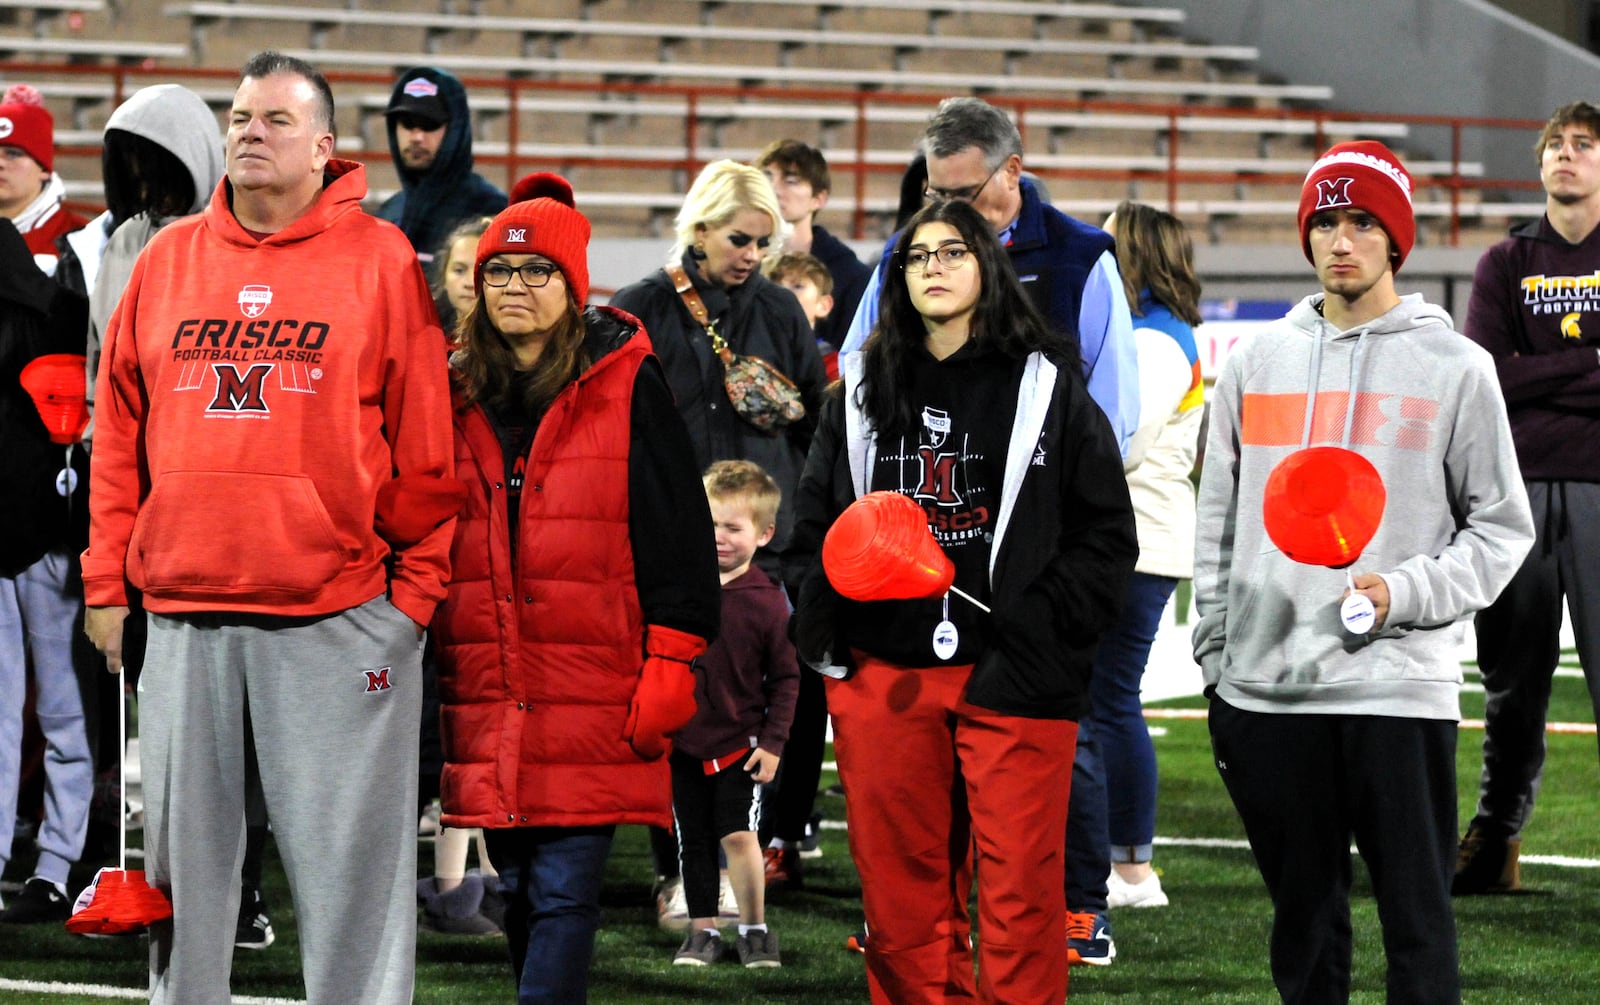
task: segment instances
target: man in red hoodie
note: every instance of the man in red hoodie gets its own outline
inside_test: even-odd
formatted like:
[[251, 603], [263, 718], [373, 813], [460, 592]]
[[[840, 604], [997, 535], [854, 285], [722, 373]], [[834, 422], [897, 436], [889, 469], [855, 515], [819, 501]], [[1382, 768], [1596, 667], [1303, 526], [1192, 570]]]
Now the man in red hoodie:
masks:
[[225, 177], [202, 214], [170, 224], [143, 251], [106, 334], [99, 377], [90, 541], [83, 562], [88, 634], [119, 670], [127, 582], [141, 590], [151, 620], [140, 689], [148, 878], [173, 900], [174, 920], [151, 931], [151, 1002], [226, 999], [237, 914], [247, 755], [252, 752], [296, 902], [305, 983], [310, 1002], [406, 1003], [411, 999], [414, 962], [415, 802], [421, 635], [444, 591], [455, 504], [444, 344], [415, 254], [397, 229], [360, 211], [367, 181], [361, 165], [333, 158], [333, 99], [325, 79], [306, 63], [267, 51], [246, 63], [228, 122]]

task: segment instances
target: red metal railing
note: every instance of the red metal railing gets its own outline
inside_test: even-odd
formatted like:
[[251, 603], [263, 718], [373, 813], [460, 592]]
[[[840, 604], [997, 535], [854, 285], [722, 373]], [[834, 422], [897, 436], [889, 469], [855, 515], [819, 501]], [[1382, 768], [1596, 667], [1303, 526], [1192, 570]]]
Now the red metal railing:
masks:
[[[1459, 242], [1464, 193], [1539, 192], [1537, 178], [1488, 178], [1463, 174], [1463, 133], [1511, 131], [1519, 148], [1543, 125], [1538, 120], [1281, 109], [1254, 109], [989, 94], [986, 100], [1013, 111], [1026, 144], [1031, 117], [1054, 112], [1165, 117], [1166, 169], [1040, 167], [1036, 162], [1029, 167], [1045, 179], [1144, 182], [1163, 188], [1169, 208], [1177, 209], [1185, 185], [1299, 185], [1304, 172], [1208, 171], [1187, 169], [1179, 163], [1185, 142], [1184, 119], [1218, 119], [1310, 122], [1313, 148], [1325, 148], [1328, 136], [1347, 132], [1340, 124], [1378, 122], [1447, 129], [1450, 137], [1449, 172], [1416, 179], [1420, 190], [1439, 187], [1449, 192], [1449, 244]], [[561, 157], [562, 163], [571, 167], [676, 170], [691, 178], [702, 166], [703, 104], [711, 99], [787, 105], [808, 102], [851, 109], [851, 150], [829, 149], [837, 193], [845, 188], [836, 178], [846, 176], [854, 196], [853, 236], [865, 237], [868, 177], [875, 174], [900, 174], [903, 165], [870, 162], [870, 109], [896, 106], [932, 108], [945, 94], [907, 92], [538, 80], [509, 77], [462, 78], [471, 95], [504, 94], [507, 106], [507, 155], [477, 156], [479, 163], [503, 168], [507, 189], [526, 170], [541, 165], [518, 153], [522, 110], [535, 111], [542, 96], [561, 94], [681, 98], [685, 106], [680, 157], [661, 159], [607, 156], [600, 147], [594, 155]], [[42, 62], [0, 62], [0, 74], [8, 80], [102, 79], [111, 85], [112, 107], [140, 85], [172, 81], [231, 85], [237, 74], [231, 70], [150, 65], [106, 66]], [[330, 71], [326, 75], [338, 92], [346, 85], [388, 89], [395, 78], [389, 73]], [[342, 153], [358, 160], [388, 163], [387, 147]], [[63, 156], [99, 157], [99, 146], [60, 147]]]

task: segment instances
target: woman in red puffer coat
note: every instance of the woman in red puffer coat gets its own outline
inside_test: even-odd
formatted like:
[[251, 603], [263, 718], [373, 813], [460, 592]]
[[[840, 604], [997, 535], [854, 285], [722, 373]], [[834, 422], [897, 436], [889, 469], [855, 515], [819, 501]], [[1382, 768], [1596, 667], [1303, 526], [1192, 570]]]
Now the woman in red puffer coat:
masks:
[[505, 926], [521, 1002], [583, 1002], [599, 913], [599, 888], [616, 823], [670, 824], [669, 738], [694, 712], [692, 663], [718, 629], [720, 589], [709, 510], [685, 429], [637, 319], [618, 310], [582, 307], [588, 291], [588, 221], [573, 208], [571, 187], [555, 175], [538, 175], [517, 186], [532, 197], [501, 212], [480, 240], [476, 258], [477, 305], [461, 320], [453, 362], [457, 475], [469, 488], [452, 546], [453, 579], [436, 619], [445, 763], [441, 795], [446, 826], [482, 828], [508, 905]]

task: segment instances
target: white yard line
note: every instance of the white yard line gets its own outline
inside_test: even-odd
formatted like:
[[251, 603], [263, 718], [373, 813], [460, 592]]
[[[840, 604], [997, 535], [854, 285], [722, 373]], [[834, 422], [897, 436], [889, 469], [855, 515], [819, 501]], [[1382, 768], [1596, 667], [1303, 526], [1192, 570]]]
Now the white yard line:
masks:
[[[58, 982], [46, 982], [0, 979], [0, 990], [31, 994], [74, 995], [112, 999], [146, 1000], [149, 992], [147, 988], [126, 988], [113, 986]], [[232, 1005], [307, 1005], [302, 1000], [252, 996], [236, 996], [231, 998]]]

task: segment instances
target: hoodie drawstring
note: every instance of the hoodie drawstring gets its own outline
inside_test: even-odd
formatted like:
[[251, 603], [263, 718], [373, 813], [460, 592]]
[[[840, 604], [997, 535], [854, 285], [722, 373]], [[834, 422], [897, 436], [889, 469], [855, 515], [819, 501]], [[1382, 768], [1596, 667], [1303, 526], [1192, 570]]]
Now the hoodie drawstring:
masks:
[[[1569, 530], [1566, 490], [1566, 483], [1562, 481], [1546, 482], [1546, 493], [1543, 520], [1541, 553], [1542, 557], [1549, 557], [1553, 551], [1555, 541], [1567, 538]], [[1558, 492], [1560, 497], [1558, 508], [1555, 497]]]
[[[1360, 329], [1351, 357], [1347, 381], [1348, 392], [1346, 410], [1341, 438], [1341, 446], [1349, 450], [1353, 435], [1354, 415], [1357, 399], [1357, 392], [1361, 361], [1364, 356], [1365, 340], [1370, 331], [1370, 326]], [[1319, 332], [1313, 340], [1309, 369], [1309, 377], [1301, 449], [1310, 447], [1314, 426], [1314, 415], [1319, 387], [1323, 336]]]
[[1315, 409], [1320, 378], [1322, 343], [1323, 339], [1320, 330], [1314, 334], [1309, 365], [1308, 386], [1304, 410], [1305, 415], [1301, 449], [1309, 447], [1313, 430]]
[[1352, 352], [1350, 366], [1347, 380], [1348, 392], [1347, 405], [1341, 447], [1349, 449], [1353, 435], [1354, 415], [1357, 401], [1361, 362], [1364, 356], [1365, 340], [1370, 331], [1370, 327], [1363, 327], [1357, 337], [1356, 344]]

